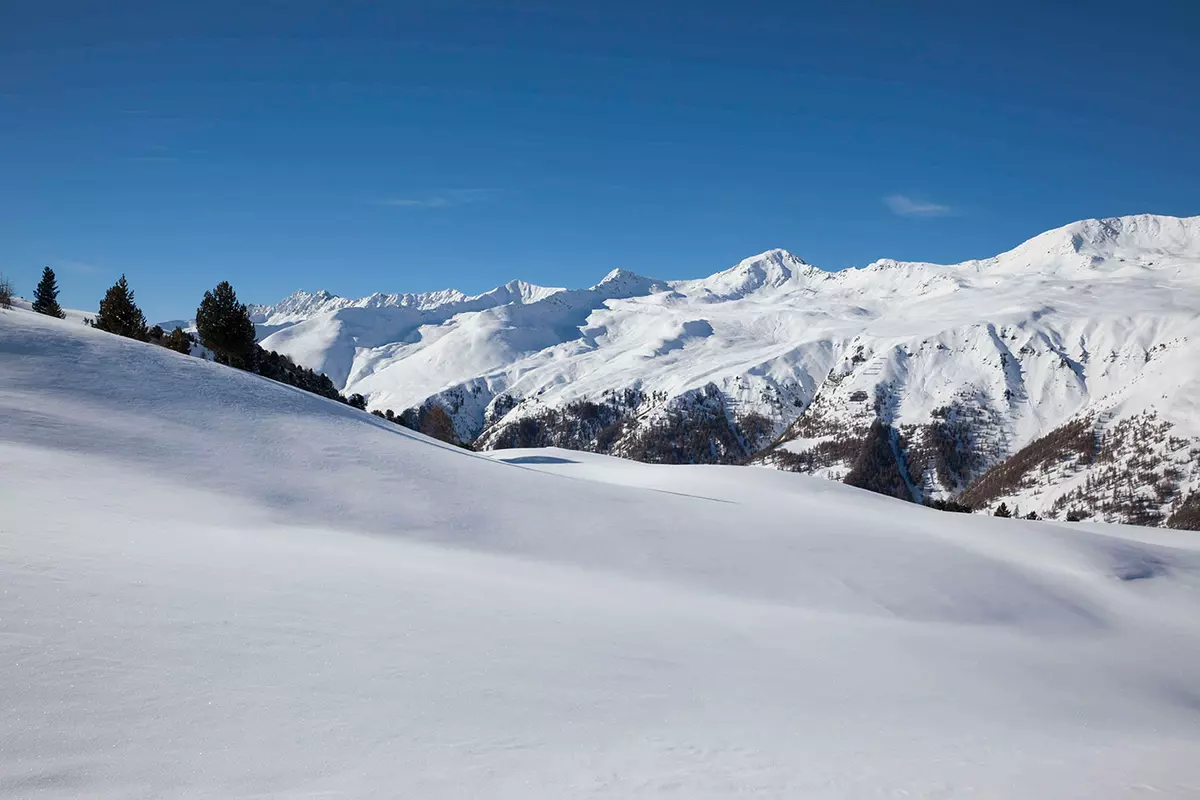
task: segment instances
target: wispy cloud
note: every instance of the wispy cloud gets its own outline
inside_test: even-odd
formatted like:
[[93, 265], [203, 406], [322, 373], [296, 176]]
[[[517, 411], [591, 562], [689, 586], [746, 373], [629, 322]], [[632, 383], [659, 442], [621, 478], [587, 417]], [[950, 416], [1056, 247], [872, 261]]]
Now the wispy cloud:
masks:
[[144, 148], [139, 152], [126, 156], [126, 160], [140, 162], [175, 162], [180, 160], [178, 156], [174, 154], [171, 148], [165, 145], [152, 145]]
[[92, 263], [73, 260], [53, 259], [48, 262], [57, 270], [73, 273], [89, 275], [101, 272], [101, 267]]
[[481, 202], [494, 198], [500, 191], [492, 189], [475, 188], [469, 189], [446, 190], [424, 194], [410, 196], [389, 198], [383, 201], [384, 205], [403, 208], [432, 209], [439, 209]]
[[949, 206], [917, 199], [901, 194], [894, 194], [883, 198], [883, 202], [895, 215], [902, 216], [921, 217], [944, 216], [953, 212]]

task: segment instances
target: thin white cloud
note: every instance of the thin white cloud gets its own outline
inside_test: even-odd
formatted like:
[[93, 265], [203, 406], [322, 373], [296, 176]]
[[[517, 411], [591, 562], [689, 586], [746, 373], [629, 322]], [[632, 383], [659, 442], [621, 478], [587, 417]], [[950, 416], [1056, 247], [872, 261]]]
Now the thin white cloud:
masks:
[[384, 201], [384, 205], [409, 208], [443, 208], [450, 205], [448, 199], [442, 196], [431, 196], [424, 198], [392, 198]]
[[945, 205], [919, 200], [900, 194], [895, 194], [883, 198], [884, 204], [895, 214], [899, 216], [942, 216], [952, 213], [952, 209]]
[[95, 274], [101, 271], [100, 267], [89, 262], [70, 260], [55, 259], [48, 262], [57, 270], [62, 271], [81, 274]]
[[389, 198], [383, 201], [384, 205], [404, 208], [439, 209], [485, 201], [495, 196], [498, 191], [490, 189], [460, 189], [449, 190], [418, 196]]

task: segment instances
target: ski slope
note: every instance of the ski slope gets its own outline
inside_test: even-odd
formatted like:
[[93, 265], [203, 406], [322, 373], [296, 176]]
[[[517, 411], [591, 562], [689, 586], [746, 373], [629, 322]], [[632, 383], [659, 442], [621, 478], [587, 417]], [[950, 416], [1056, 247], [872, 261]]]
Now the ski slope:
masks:
[[805, 476], [757, 468], [652, 466], [562, 450], [466, 452], [329, 401], [195, 358], [16, 309], [0, 317], [0, 797], [727, 797], [1185, 797], [1200, 791], [1200, 540], [1184, 532], [1027, 522], [941, 513]]

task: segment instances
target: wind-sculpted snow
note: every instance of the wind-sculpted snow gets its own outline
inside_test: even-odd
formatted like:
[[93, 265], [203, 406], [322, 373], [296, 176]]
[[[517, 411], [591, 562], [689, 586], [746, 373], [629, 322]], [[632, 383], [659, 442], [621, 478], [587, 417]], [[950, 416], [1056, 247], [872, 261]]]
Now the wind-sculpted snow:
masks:
[[742, 467], [654, 466], [565, 450], [465, 452], [349, 408], [252, 375], [22, 310], [0, 311], [0, 795], [15, 797], [676, 797], [765, 796], [1183, 797], [1200, 790], [1200, 544], [1189, 532], [1039, 523], [945, 514], [801, 475]]

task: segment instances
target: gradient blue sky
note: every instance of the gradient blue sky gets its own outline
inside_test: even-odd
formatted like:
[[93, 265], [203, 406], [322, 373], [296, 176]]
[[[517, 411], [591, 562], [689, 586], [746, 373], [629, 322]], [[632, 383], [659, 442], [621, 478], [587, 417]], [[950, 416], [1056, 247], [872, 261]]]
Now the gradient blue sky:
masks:
[[770, 247], [782, 247], [833, 270], [885, 257], [951, 262], [994, 254], [1046, 229], [1080, 218], [1147, 212], [1200, 214], [1200, 2], [896, 2], [506, 2], [123, 2], [0, 2], [0, 266], [28, 296], [44, 264], [57, 268], [64, 305], [93, 309], [106, 286], [125, 271], [150, 319], [191, 315], [204, 289], [229, 278], [245, 301], [271, 302], [299, 287], [355, 296], [377, 291], [418, 291], [452, 286], [475, 293], [516, 277], [548, 285], [588, 286], [616, 266], [663, 278], [700, 277]]

